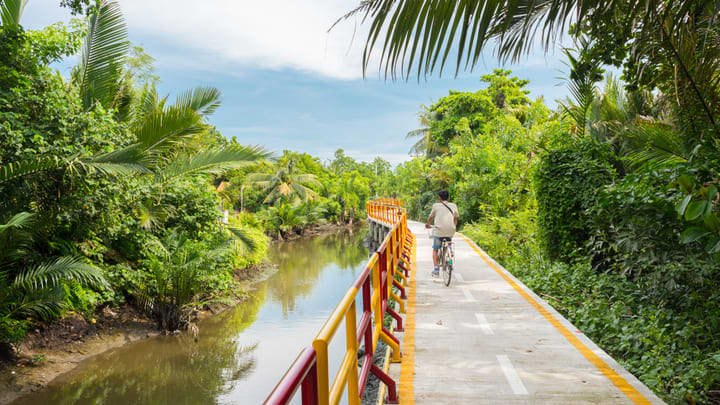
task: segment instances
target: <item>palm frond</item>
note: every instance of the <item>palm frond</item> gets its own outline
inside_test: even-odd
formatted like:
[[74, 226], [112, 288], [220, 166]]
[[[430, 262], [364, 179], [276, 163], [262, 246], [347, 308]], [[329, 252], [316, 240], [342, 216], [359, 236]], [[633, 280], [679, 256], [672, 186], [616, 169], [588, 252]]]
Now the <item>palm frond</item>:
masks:
[[539, 31], [539, 38], [547, 50], [551, 46], [559, 32], [570, 23], [581, 21], [591, 8], [603, 9], [604, 5], [596, 1], [528, 0], [433, 0], [411, 1], [389, 0], [368, 0], [360, 3], [359, 7], [340, 19], [363, 13], [363, 21], [370, 20], [370, 26], [363, 56], [363, 71], [365, 75], [371, 57], [381, 42], [380, 65], [385, 75], [409, 77], [413, 68], [417, 70], [417, 76], [432, 74], [437, 68], [441, 72], [452, 50], [457, 53], [455, 73], [474, 66], [479, 62], [488, 43], [496, 43], [496, 55], [503, 61], [511, 60], [515, 61], [530, 50]]
[[35, 215], [31, 213], [25, 212], [21, 212], [11, 217], [6, 223], [0, 225], [0, 234], [5, 231], [9, 229], [17, 229], [19, 230], [31, 228], [33, 226], [35, 219]]
[[8, 27], [19, 26], [22, 14], [24, 9], [27, 4], [28, 0], [4, 0], [0, 2], [0, 21], [3, 27]]
[[121, 83], [122, 67], [127, 53], [130, 47], [130, 43], [127, 38], [127, 31], [125, 21], [118, 3], [114, 1], [102, 0], [91, 15], [89, 21], [87, 37], [82, 51], [80, 63], [77, 69], [76, 78], [79, 87], [84, 108], [89, 109], [97, 102], [106, 107], [110, 106], [118, 94]]
[[313, 186], [321, 188], [324, 186], [318, 179], [316, 175], [312, 174], [299, 174], [293, 176], [294, 182], [301, 184], [305, 186]]
[[35, 215], [27, 212], [21, 212], [14, 215], [5, 223], [0, 225], [0, 271], [16, 267], [18, 261], [22, 260], [27, 257], [31, 249], [33, 240], [31, 231], [35, 222]]
[[408, 139], [418, 137], [425, 137], [428, 132], [429, 132], [429, 128], [422, 128], [410, 131], [406, 134], [405, 139]]
[[155, 109], [145, 115], [141, 121], [136, 123], [135, 133], [139, 150], [145, 154], [158, 153], [188, 141], [194, 136], [203, 133], [206, 129], [201, 117], [190, 108], [175, 106], [171, 106], [161, 109]]
[[18, 274], [13, 281], [13, 286], [29, 289], [40, 289], [52, 287], [59, 285], [62, 281], [69, 280], [73, 280], [86, 285], [93, 286], [100, 286], [105, 285], [106, 281], [100, 269], [84, 262], [78, 257], [66, 256], [25, 269]]
[[271, 174], [263, 173], [252, 173], [248, 174], [245, 180], [248, 183], [256, 184], [261, 185], [258, 183], [268, 183], [272, 180], [273, 176]]
[[228, 227], [228, 229], [234, 237], [236, 241], [236, 247], [243, 253], [252, 254], [257, 251], [258, 247], [257, 241], [253, 238], [251, 229], [240, 227]]
[[175, 211], [171, 206], [164, 206], [153, 204], [152, 201], [145, 201], [138, 206], [135, 210], [135, 215], [140, 227], [147, 230], [151, 230], [160, 227], [165, 220]]
[[41, 172], [61, 168], [69, 163], [64, 159], [54, 156], [9, 163], [0, 167], [0, 184], [5, 183], [18, 178]]
[[115, 169], [119, 171], [126, 170], [132, 172], [136, 172], [149, 173], [150, 171], [145, 167], [146, 157], [139, 144], [133, 144], [110, 152], [83, 159], [83, 162], [88, 165], [92, 165], [99, 167], [106, 165], [111, 171], [114, 166], [119, 166]]
[[669, 165], [674, 165], [685, 162], [689, 159], [691, 154], [683, 142], [683, 139], [668, 125], [660, 123], [644, 122], [637, 125], [626, 135], [631, 141], [631, 150], [627, 155], [626, 159], [635, 167], [644, 166], [651, 168], [657, 168]]
[[35, 291], [29, 294], [22, 296], [10, 311], [13, 316], [18, 318], [27, 317], [37, 318], [46, 320], [55, 317], [62, 311], [63, 305], [63, 298], [62, 289], [58, 288]]
[[219, 89], [212, 87], [196, 87], [195, 89], [189, 90], [180, 95], [174, 105], [184, 108], [188, 108], [194, 111], [201, 116], [207, 116], [213, 114], [221, 104], [221, 98], [222, 94]]
[[176, 178], [187, 175], [196, 174], [218, 174], [233, 169], [244, 167], [254, 162], [268, 157], [269, 153], [259, 147], [230, 146], [220, 149], [213, 149], [186, 156], [178, 156], [167, 166], [159, 170], [156, 174], [156, 180], [161, 183], [166, 183]]

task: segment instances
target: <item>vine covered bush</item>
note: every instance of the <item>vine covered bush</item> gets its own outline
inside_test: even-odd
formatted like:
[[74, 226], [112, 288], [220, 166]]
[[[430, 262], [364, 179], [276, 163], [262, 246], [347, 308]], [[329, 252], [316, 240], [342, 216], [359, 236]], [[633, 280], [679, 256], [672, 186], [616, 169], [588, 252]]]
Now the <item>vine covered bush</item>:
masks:
[[608, 146], [593, 143], [592, 141], [581, 141], [561, 149], [552, 151], [542, 156], [535, 175], [536, 191], [538, 210], [538, 235], [541, 245], [551, 260], [569, 261], [574, 252], [585, 247], [589, 237], [589, 226], [592, 218], [585, 212], [594, 206], [597, 195], [604, 186], [611, 183], [616, 178], [614, 167], [609, 163], [610, 153]]

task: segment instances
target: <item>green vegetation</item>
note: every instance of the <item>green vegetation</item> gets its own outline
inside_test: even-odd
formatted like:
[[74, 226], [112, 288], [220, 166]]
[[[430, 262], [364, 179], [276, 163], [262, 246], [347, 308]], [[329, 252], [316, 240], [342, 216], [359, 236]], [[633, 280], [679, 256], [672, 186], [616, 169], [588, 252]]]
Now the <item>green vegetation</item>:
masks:
[[[672, 403], [709, 402], [720, 385], [720, 312], [717, 306], [720, 256], [704, 241], [718, 211], [716, 170], [709, 168], [717, 155], [693, 154], [693, 160], [680, 158], [682, 152], [669, 156], [661, 145], [684, 143], [673, 115], [665, 115], [674, 102], [658, 94], [623, 89], [619, 81], [609, 78], [601, 90], [594, 81], [583, 90], [591, 92], [563, 102], [555, 112], [545, 107], [542, 99], [530, 100], [524, 87], [528, 82], [511, 77], [509, 71], [499, 70], [482, 78], [488, 87], [473, 93], [452, 92], [420, 113], [424, 141], [413, 145], [413, 152], [424, 154], [398, 166], [385, 183], [387, 192], [406, 201], [411, 217], [425, 220], [438, 189], [448, 189], [460, 209], [462, 230], [529, 286], [546, 297], [560, 311], [663, 398]], [[701, 175], [702, 183], [692, 182]]]
[[[90, 319], [107, 306], [132, 305], [144, 311], [161, 329], [174, 330], [187, 326], [194, 309], [215, 302], [229, 302], [241, 293], [235, 273], [261, 263], [267, 251], [268, 236], [286, 238], [301, 234], [307, 229], [324, 223], [343, 224], [364, 216], [364, 201], [379, 191], [370, 186], [390, 168], [388, 162], [358, 163], [339, 150], [327, 167], [307, 154], [285, 152], [277, 159], [258, 147], [243, 146], [222, 136], [208, 121], [221, 104], [221, 91], [204, 86], [181, 92], [174, 100], [157, 92], [152, 57], [129, 42], [123, 15], [117, 2], [107, 0], [62, 2], [83, 18], [68, 24], [57, 23], [41, 30], [25, 30], [21, 23], [26, 0], [1, 0], [0, 9], [0, 167], [0, 350], [8, 358], [34, 324], [57, 320], [75, 311]], [[64, 77], [50, 65], [75, 54], [79, 62], [68, 77]]]

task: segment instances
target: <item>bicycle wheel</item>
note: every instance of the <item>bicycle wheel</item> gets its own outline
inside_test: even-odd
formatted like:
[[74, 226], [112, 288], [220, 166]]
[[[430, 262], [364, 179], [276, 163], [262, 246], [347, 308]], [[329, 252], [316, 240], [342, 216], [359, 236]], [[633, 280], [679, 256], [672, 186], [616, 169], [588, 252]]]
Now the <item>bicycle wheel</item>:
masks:
[[443, 250], [443, 261], [442, 265], [443, 269], [443, 276], [444, 282], [446, 286], [449, 286], [452, 279], [452, 265], [449, 260], [448, 261], [447, 255], [449, 255], [448, 249], [446, 246]]

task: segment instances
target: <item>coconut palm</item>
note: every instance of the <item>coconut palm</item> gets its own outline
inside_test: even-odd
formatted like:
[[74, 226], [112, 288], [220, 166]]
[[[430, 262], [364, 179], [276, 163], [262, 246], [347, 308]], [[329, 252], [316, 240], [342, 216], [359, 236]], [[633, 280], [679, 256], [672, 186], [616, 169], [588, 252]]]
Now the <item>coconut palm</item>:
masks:
[[431, 138], [431, 128], [432, 122], [438, 119], [437, 114], [425, 105], [421, 105], [422, 111], [418, 113], [418, 119], [420, 126], [420, 128], [411, 131], [406, 134], [406, 139], [415, 138], [420, 138], [410, 149], [410, 154], [423, 155], [427, 157], [433, 157], [447, 151], [447, 148], [438, 145], [436, 141]]
[[279, 200], [290, 202], [297, 200], [302, 201], [315, 198], [317, 194], [311, 187], [323, 187], [315, 175], [304, 173], [296, 173], [295, 168], [295, 162], [291, 158], [285, 166], [276, 171], [274, 174], [260, 173], [253, 173], [249, 174], [246, 180], [248, 184], [255, 185], [263, 188], [267, 195], [264, 201], [265, 203], [272, 204]]

